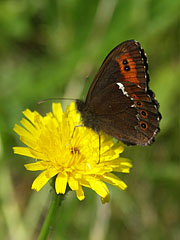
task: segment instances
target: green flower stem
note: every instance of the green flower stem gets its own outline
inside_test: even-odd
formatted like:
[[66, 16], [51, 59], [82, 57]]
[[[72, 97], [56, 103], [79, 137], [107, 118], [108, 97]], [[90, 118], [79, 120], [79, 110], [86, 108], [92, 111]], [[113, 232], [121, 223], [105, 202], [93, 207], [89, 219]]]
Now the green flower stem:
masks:
[[47, 214], [46, 218], [42, 227], [38, 240], [43, 240], [47, 239], [49, 232], [51, 224], [52, 225], [58, 211], [58, 209], [61, 205], [61, 204], [64, 199], [65, 195], [61, 194], [58, 194], [58, 196], [53, 188], [52, 189], [52, 198], [48, 213]]

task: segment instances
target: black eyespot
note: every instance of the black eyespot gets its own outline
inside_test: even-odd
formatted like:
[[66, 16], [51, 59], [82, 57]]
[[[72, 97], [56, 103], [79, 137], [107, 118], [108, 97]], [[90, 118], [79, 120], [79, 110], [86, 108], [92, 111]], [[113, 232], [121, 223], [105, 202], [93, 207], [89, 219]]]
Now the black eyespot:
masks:
[[141, 102], [137, 101], [137, 105], [140, 106], [141, 106]]
[[146, 128], [146, 124], [145, 123], [141, 123], [141, 127], [145, 129]]
[[145, 111], [141, 111], [141, 114], [144, 116], [146, 116], [146, 112]]
[[137, 96], [134, 94], [133, 94], [131, 96], [133, 99], [137, 99]]
[[148, 112], [147, 111], [142, 109], [141, 111], [140, 109], [140, 113], [143, 118], [147, 118], [148, 116]]
[[130, 67], [129, 66], [125, 66], [124, 69], [125, 71], [129, 71], [130, 69]]
[[122, 63], [125, 65], [129, 63], [128, 62], [125, 58]]

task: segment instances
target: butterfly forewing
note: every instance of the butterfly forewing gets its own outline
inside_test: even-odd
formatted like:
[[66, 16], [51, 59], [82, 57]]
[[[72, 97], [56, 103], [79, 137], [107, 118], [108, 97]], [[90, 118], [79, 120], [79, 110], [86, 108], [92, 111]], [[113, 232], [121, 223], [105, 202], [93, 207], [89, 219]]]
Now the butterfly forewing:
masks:
[[[142, 85], [142, 92], [146, 87], [146, 83], [145, 79], [146, 71], [146, 67], [145, 65], [146, 59], [144, 54], [142, 55], [143, 52], [140, 47], [139, 43], [133, 40], [129, 40], [122, 43], [116, 47], [107, 55], [94, 79], [92, 84], [89, 90], [86, 101], [87, 103], [103, 89], [103, 88], [112, 83], [120, 81], [125, 83], [126, 85], [131, 87], [135, 84], [136, 87], [138, 84]], [[128, 67], [132, 69], [128, 71], [123, 70]], [[137, 73], [139, 78], [137, 80]]]
[[134, 40], [128, 40], [115, 47], [108, 55], [105, 59], [93, 81], [88, 93], [85, 103], [81, 101], [77, 101], [77, 108], [81, 113], [85, 126], [93, 128], [96, 132], [101, 130], [110, 135], [128, 144], [148, 145], [153, 142], [155, 136], [159, 130], [159, 123], [161, 116], [158, 110], [159, 105], [148, 85], [149, 80], [147, 60], [145, 53], [138, 42]]

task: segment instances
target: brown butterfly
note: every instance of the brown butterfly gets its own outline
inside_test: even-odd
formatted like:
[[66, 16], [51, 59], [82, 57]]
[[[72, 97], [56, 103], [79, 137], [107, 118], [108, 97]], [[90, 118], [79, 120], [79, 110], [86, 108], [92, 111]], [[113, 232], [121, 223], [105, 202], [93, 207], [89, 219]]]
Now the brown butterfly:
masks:
[[76, 99], [76, 105], [77, 109], [81, 114], [83, 122], [85, 126], [91, 128], [98, 133], [101, 129], [105, 133], [120, 140], [128, 145], [150, 145], [159, 131], [159, 123], [162, 115], [159, 112], [159, 105], [153, 93], [148, 87], [149, 80], [147, 58], [143, 49], [141, 48], [140, 43], [134, 40], [129, 40], [120, 44], [116, 47], [108, 54], [93, 81], [88, 92], [85, 102]]

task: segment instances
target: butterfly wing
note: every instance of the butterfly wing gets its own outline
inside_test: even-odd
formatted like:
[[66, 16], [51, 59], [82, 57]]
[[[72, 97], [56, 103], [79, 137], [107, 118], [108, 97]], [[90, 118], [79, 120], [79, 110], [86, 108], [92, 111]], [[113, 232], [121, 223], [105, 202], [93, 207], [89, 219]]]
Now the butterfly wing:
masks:
[[147, 145], [152, 143], [156, 134], [159, 130], [159, 121], [158, 117], [157, 110], [152, 102], [147, 98], [145, 94], [141, 96], [141, 102], [143, 105], [142, 107], [136, 106], [135, 101], [128, 96], [124, 94], [122, 90], [119, 87], [118, 83], [115, 83], [103, 90], [97, 99], [95, 96], [91, 103], [91, 109], [96, 117], [96, 122], [101, 130], [106, 133], [122, 141], [128, 145], [135, 145], [133, 144], [142, 145]]
[[156, 134], [159, 130], [159, 123], [161, 116], [158, 110], [159, 105], [148, 85], [149, 80], [149, 76], [147, 72], [148, 67], [146, 55], [138, 42], [134, 40], [130, 40], [122, 43], [112, 50], [105, 59], [96, 76], [89, 90], [85, 104], [91, 113], [92, 112], [96, 117], [98, 128], [110, 135], [118, 139], [123, 141], [127, 144], [132, 144], [147, 145], [152, 143]]
[[[89, 103], [94, 96], [97, 96], [97, 94], [110, 84], [114, 83], [120, 80], [122, 82], [128, 87], [129, 83], [131, 88], [133, 84], [141, 86], [142, 90], [147, 89], [147, 79], [145, 79], [147, 74], [147, 64], [146, 57], [138, 42], [134, 40], [129, 40], [122, 43], [117, 46], [107, 55], [93, 81], [90, 88], [86, 99], [86, 103]], [[130, 69], [127, 68], [130, 67]]]

